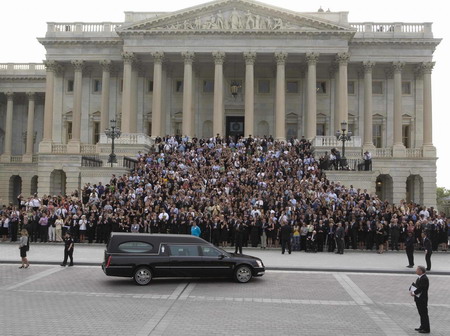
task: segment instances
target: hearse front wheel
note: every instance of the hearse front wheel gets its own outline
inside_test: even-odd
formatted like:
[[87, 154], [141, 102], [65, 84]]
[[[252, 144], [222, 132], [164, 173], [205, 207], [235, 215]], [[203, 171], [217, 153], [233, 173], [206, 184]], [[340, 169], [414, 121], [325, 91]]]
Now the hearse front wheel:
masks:
[[133, 279], [137, 285], [144, 286], [149, 284], [152, 278], [152, 274], [151, 270], [147, 267], [141, 266], [142, 267], [138, 267], [135, 271]]
[[241, 283], [245, 283], [249, 282], [252, 278], [252, 271], [250, 267], [246, 265], [240, 265], [242, 266], [238, 266], [235, 271], [235, 278], [237, 282]]

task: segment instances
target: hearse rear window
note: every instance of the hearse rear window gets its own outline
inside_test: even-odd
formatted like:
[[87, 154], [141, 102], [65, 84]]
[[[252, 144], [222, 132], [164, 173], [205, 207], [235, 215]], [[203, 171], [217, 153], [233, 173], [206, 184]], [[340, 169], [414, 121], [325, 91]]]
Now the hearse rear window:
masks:
[[118, 247], [119, 250], [123, 252], [132, 253], [148, 253], [152, 251], [154, 246], [150, 244], [145, 242], [139, 242], [133, 241], [131, 242], [127, 242], [121, 243]]

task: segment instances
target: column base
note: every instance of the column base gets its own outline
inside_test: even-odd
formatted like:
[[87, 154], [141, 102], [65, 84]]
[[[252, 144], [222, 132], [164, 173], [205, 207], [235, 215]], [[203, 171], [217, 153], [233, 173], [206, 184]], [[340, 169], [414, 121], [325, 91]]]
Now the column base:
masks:
[[52, 146], [53, 142], [51, 141], [46, 141], [44, 140], [39, 143], [39, 153], [52, 153]]
[[429, 157], [436, 158], [437, 154], [436, 147], [432, 145], [423, 145], [422, 149], [423, 151], [423, 157]]
[[28, 154], [24, 154], [22, 157], [22, 162], [25, 163], [32, 163], [33, 161], [33, 155], [31, 154], [32, 155]]
[[2, 154], [0, 157], [0, 162], [5, 163], [10, 163], [11, 161], [11, 155], [9, 154]]
[[72, 141], [72, 140], [68, 142], [67, 147], [67, 153], [70, 154], [79, 154], [81, 151], [81, 142], [79, 141]]
[[406, 149], [404, 145], [402, 144], [394, 144], [392, 148], [392, 151], [393, 157], [406, 157]]

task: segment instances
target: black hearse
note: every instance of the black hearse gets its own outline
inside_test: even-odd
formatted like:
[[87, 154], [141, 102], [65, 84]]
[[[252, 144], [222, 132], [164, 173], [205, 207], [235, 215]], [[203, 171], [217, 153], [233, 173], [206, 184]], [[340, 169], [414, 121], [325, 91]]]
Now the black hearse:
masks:
[[197, 236], [185, 235], [126, 233], [118, 233], [113, 233], [105, 251], [102, 269], [107, 276], [132, 277], [137, 285], [148, 285], [152, 278], [161, 277], [223, 277], [232, 278], [241, 283], [246, 283], [254, 276], [263, 276], [265, 268], [261, 259], [255, 257], [225, 252]]

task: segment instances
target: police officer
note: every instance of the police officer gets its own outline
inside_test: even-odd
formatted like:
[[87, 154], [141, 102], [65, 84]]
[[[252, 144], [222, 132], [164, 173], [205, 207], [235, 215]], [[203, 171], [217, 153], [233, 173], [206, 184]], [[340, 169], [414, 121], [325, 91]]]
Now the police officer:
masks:
[[67, 259], [70, 258], [70, 261], [69, 266], [73, 266], [73, 256], [74, 246], [74, 242], [70, 234], [70, 233], [67, 232], [65, 235], [64, 240], [65, 247], [64, 250], [64, 260], [62, 264], [60, 265], [63, 266], [63, 267], [67, 265]]

